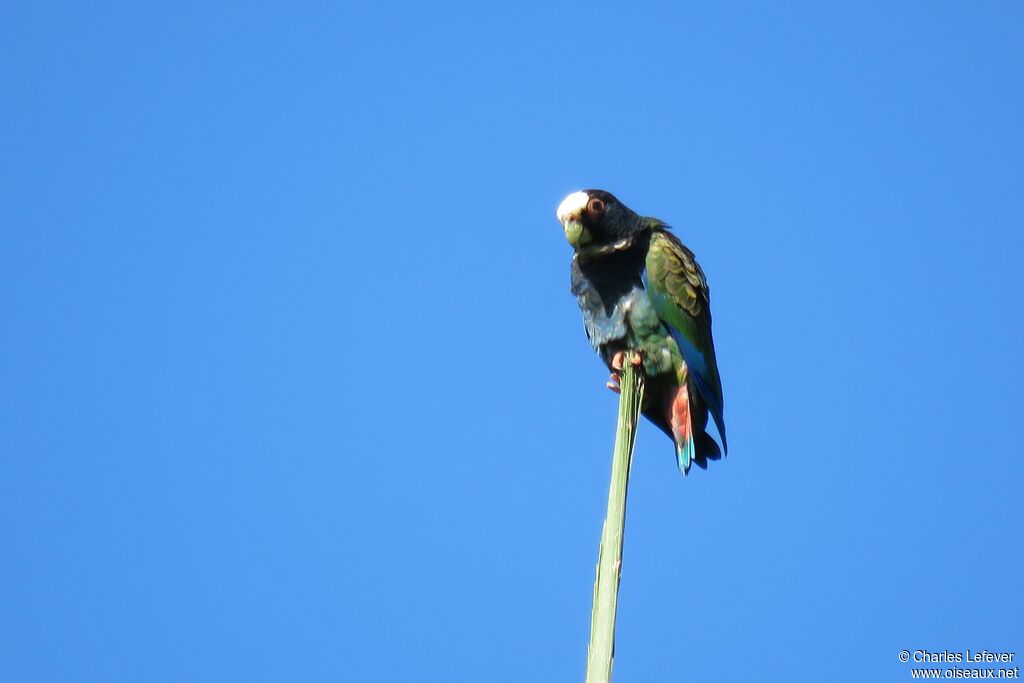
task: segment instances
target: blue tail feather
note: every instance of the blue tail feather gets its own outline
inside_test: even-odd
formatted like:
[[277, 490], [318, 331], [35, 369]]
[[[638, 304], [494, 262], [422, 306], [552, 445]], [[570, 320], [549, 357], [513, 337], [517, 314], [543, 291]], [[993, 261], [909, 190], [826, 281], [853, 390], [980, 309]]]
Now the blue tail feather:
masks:
[[688, 437], [683, 444], [676, 444], [676, 451], [677, 465], [682, 475], [686, 475], [695, 457], [694, 448], [694, 440]]

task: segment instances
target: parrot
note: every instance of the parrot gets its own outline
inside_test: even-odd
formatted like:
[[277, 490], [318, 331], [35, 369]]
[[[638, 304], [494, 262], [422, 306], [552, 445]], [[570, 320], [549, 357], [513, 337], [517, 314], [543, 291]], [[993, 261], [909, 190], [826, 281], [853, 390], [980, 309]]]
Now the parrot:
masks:
[[[678, 469], [685, 476], [693, 463], [706, 470], [708, 460], [719, 460], [728, 450], [723, 410], [723, 392], [714, 348], [708, 282], [692, 251], [660, 220], [635, 213], [607, 191], [590, 189], [569, 193], [555, 212], [573, 252], [570, 273], [571, 290], [582, 313], [587, 339], [612, 373], [608, 387], [617, 393], [627, 351], [634, 351], [633, 363], [644, 372], [646, 386], [641, 414], [673, 440]], [[717, 429], [722, 448], [707, 432], [709, 413]]]

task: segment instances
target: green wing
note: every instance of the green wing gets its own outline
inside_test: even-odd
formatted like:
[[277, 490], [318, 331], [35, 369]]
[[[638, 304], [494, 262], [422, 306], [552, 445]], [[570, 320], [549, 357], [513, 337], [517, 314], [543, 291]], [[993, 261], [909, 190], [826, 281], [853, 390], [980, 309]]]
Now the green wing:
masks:
[[660, 320], [665, 324], [680, 350], [698, 390], [715, 422], [722, 440], [723, 451], [728, 452], [724, 422], [722, 390], [713, 343], [709, 290], [706, 279], [692, 252], [676, 237], [662, 228], [656, 228], [652, 233], [646, 262], [645, 285], [653, 306]]

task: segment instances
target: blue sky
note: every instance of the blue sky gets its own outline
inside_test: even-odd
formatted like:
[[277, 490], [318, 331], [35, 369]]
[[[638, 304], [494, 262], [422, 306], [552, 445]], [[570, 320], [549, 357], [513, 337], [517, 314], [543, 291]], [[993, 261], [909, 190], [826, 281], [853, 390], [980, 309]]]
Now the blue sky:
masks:
[[1022, 649], [1021, 382], [1024, 131], [1020, 3], [675, 4], [251, 4], [39, 3], [8, 3], [0, 12], [3, 125], [0, 129], [0, 310], [5, 328], [0, 361], [0, 679], [7, 681], [582, 681], [597, 544], [604, 511], [616, 406], [567, 288], [570, 250], [553, 215], [560, 198], [579, 187], [608, 188], [636, 210], [668, 220], [698, 256], [710, 280], [731, 455], [683, 480], [676, 471], [670, 442], [649, 424], [640, 429], [630, 493], [615, 680], [906, 680], [899, 649]]

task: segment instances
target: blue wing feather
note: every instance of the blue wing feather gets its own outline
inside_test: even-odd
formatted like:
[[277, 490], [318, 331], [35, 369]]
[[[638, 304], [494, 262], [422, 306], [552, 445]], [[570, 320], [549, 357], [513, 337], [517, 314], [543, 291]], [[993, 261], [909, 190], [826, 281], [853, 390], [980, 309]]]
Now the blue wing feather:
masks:
[[723, 451], [727, 454], [728, 450], [724, 421], [724, 412], [720, 385], [713, 387], [712, 383], [718, 376], [712, 374], [706, 354], [700, 349], [681, 331], [667, 321], [664, 311], [678, 309], [666, 293], [654, 290], [650, 287], [646, 268], [642, 274], [643, 284], [662, 322], [677, 345], [689, 370], [697, 388], [714, 421], [722, 442]]
[[708, 377], [709, 373], [706, 359], [704, 354], [678, 330], [670, 325], [667, 326], [671, 335], [678, 345], [699, 392], [713, 418], [722, 441], [723, 450], [727, 455], [728, 449], [724, 423], [724, 412], [722, 403], [719, 398], [719, 392], [714, 390], [709, 383]]

